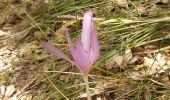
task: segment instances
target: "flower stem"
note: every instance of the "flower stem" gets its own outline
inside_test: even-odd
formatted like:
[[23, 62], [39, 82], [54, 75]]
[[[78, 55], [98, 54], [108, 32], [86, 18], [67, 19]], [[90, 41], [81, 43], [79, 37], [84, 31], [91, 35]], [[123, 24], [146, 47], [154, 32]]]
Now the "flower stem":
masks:
[[83, 76], [85, 83], [86, 88], [87, 98], [88, 100], [92, 100], [91, 97], [89, 88], [88, 79], [88, 75], [83, 75]]

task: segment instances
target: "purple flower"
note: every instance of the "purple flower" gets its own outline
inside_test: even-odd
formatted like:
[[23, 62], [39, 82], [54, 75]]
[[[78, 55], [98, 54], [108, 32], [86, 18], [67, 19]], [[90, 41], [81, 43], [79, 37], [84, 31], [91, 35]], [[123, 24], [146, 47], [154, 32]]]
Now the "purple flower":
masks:
[[81, 38], [76, 39], [76, 47], [73, 47], [71, 39], [69, 36], [69, 34], [67, 28], [66, 29], [67, 37], [69, 48], [71, 52], [72, 56], [74, 60], [74, 61], [69, 58], [58, 49], [53, 46], [47, 42], [43, 42], [43, 47], [50, 53], [60, 58], [67, 60], [76, 66], [83, 74], [87, 75], [89, 73], [90, 67], [97, 59], [99, 57], [100, 53], [99, 47], [99, 43], [97, 39], [96, 33], [94, 28], [93, 15], [91, 11], [89, 11], [84, 14], [83, 21], [82, 33]]

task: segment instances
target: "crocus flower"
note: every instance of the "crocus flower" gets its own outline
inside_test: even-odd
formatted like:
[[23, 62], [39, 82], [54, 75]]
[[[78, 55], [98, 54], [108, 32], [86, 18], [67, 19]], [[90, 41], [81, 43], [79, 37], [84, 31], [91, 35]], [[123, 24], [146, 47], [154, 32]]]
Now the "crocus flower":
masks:
[[68, 42], [69, 49], [70, 49], [73, 60], [72, 60], [69, 58], [58, 49], [53, 46], [47, 42], [43, 42], [43, 46], [47, 51], [48, 52], [59, 58], [62, 58], [70, 62], [76, 66], [84, 75], [87, 75], [89, 73], [90, 67], [97, 59], [99, 56], [99, 51], [100, 53], [99, 47], [99, 43], [97, 39], [96, 33], [94, 28], [93, 15], [91, 11], [89, 11], [85, 13], [83, 19], [82, 33], [81, 38], [77, 38], [76, 41], [76, 47], [73, 47], [71, 39], [69, 36], [69, 34], [67, 28], [66, 29], [67, 38]]

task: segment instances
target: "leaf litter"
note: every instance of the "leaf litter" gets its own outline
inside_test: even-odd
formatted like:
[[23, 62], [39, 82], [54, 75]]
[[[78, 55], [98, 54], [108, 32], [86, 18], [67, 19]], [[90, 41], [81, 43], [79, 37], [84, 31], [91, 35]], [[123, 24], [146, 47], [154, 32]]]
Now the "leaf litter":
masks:
[[[62, 72], [72, 72], [76, 71], [68, 62], [64, 62], [60, 59], [54, 60], [54, 58], [46, 54], [42, 49], [39, 43], [41, 39], [45, 41], [45, 38], [40, 30], [34, 27], [27, 32], [19, 32], [15, 30], [5, 32], [0, 30], [0, 43], [1, 49], [0, 56], [1, 56], [0, 61], [1, 66], [6, 66], [5, 70], [9, 66], [10, 70], [8, 70], [9, 74], [3, 73], [1, 75], [1, 79], [8, 81], [1, 81], [1, 95], [8, 97], [12, 95], [23, 95], [23, 100], [25, 99], [23, 94], [18, 91], [19, 90], [27, 91], [27, 98], [32, 96], [28, 96], [29, 92], [33, 94], [39, 93], [51, 91], [55, 93], [57, 91], [52, 91], [53, 89], [49, 83], [45, 80], [52, 77], [53, 79], [53, 83], [57, 83], [56, 86], [59, 86], [62, 91], [65, 87], [61, 87], [64, 83], [71, 86], [73, 84], [77, 85], [76, 90], [80, 90], [84, 87], [79, 87], [79, 83], [81, 83], [81, 79], [75, 75], [56, 73], [46, 73], [42, 75], [42, 72], [49, 71], [59, 70]], [[170, 82], [169, 76], [165, 74], [169, 71], [170, 63], [169, 48], [165, 51], [157, 53], [142, 53], [145, 52], [149, 52], [159, 48], [152, 45], [145, 45], [145, 49], [143, 46], [135, 47], [136, 51], [140, 52], [142, 54], [135, 54], [134, 50], [129, 48], [121, 52], [123, 53], [118, 53], [107, 59], [104, 65], [106, 69], [110, 71], [116, 75], [118, 75], [119, 79], [117, 79], [113, 76], [110, 76], [105, 73], [101, 73], [97, 71], [92, 72], [92, 74], [103, 75], [106, 77], [102, 78], [98, 78], [100, 77], [90, 79], [93, 83], [93, 80], [98, 80], [98, 82], [93, 84], [94, 88], [90, 88], [93, 92], [94, 97], [98, 99], [104, 99], [108, 100], [116, 98], [124, 100], [131, 99], [130, 96], [135, 95], [136, 87], [141, 84], [134, 82], [140, 82], [144, 81], [148, 78], [152, 78], [155, 79], [157, 83], [165, 84], [169, 86]], [[159, 10], [162, 9], [162, 5], [169, 5], [169, 1], [161, 0], [153, 1], [155, 0], [145, 0], [145, 3], [139, 3], [134, 10], [135, 11], [142, 16], [149, 16], [159, 12]], [[65, 34], [62, 24], [60, 28], [57, 27], [46, 30], [48, 36], [49, 32], [51, 36], [48, 37], [54, 42], [56, 43], [60, 40], [57, 40], [60, 36], [62, 39]], [[6, 21], [12, 18], [4, 13], [0, 21], [1, 24], [4, 24], [3, 28], [6, 30], [10, 30], [12, 27], [16, 29], [13, 25], [8, 23], [13, 21]], [[42, 12], [35, 8], [37, 7], [44, 7], [47, 5], [42, 5], [42, 0], [37, 1], [33, 2], [30, 10], [34, 10], [31, 14], [35, 17], [37, 12]], [[127, 9], [130, 9], [128, 4], [133, 4], [127, 0], [110, 0], [115, 1], [120, 7], [115, 9], [121, 10], [123, 6]], [[144, 98], [149, 100], [153, 95], [152, 90], [157, 91], [157, 90], [152, 89], [156, 87], [147, 87], [142, 88], [144, 89]], [[23, 19], [16, 23], [16, 26], [21, 30], [29, 23], [20, 23]], [[20, 15], [26, 14], [21, 10], [17, 13]], [[162, 95], [158, 98], [167, 98], [167, 95]], [[119, 76], [120, 71], [126, 73], [124, 74]], [[40, 78], [36, 80], [33, 80], [35, 76]], [[61, 42], [61, 43], [65, 43], [63, 38]], [[63, 44], [62, 47], [65, 51], [65, 47]], [[147, 8], [142, 4], [147, 4]], [[149, 1], [150, 2], [155, 2], [150, 5]], [[135, 12], [132, 16], [135, 18]], [[129, 79], [133, 80], [133, 82], [128, 80]], [[79, 95], [83, 94], [81, 91]], [[53, 39], [55, 36], [57, 39]], [[108, 7], [115, 8], [111, 6], [110, 6]], [[6, 46], [8, 44], [11, 46]], [[159, 78], [157, 80], [154, 78]], [[74, 88], [70, 90], [75, 90]], [[51, 96], [52, 93], [49, 92]], [[40, 5], [37, 3], [40, 2]], [[44, 82], [40, 82], [43, 80]], [[102, 42], [103, 40], [99, 41]], [[14, 11], [17, 12], [17, 10]]]
[[161, 53], [158, 53], [156, 57], [157, 58], [153, 58], [145, 57], [143, 58], [144, 60], [142, 67], [142, 68], [136, 71], [128, 72], [129, 77], [133, 78], [131, 79], [139, 80], [143, 78], [157, 74], [163, 73], [164, 72], [169, 69], [170, 69], [170, 65], [166, 62], [169, 62], [169, 60], [167, 61], [165, 56], [161, 55]]

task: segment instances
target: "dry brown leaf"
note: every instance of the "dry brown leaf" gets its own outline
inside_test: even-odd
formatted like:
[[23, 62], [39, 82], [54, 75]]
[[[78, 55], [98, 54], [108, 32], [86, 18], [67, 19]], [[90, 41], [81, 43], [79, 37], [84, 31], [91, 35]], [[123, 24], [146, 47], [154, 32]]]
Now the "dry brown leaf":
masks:
[[112, 2], [117, 4], [126, 8], [128, 8], [128, 4], [127, 0], [111, 0]]
[[140, 46], [138, 47], [132, 48], [132, 52], [134, 53], [145, 52], [147, 51], [142, 47]]
[[145, 75], [145, 71], [143, 70], [139, 70], [141, 71], [136, 71], [128, 72], [127, 76], [128, 74], [128, 78], [129, 77], [135, 80], [143, 80]]
[[120, 54], [115, 55], [109, 59], [107, 61], [105, 64], [107, 69], [111, 69], [111, 68], [115, 67], [115, 68], [119, 66], [127, 67], [127, 64], [129, 64], [129, 62], [132, 63], [138, 60], [136, 56], [133, 60], [132, 58], [132, 54], [131, 49], [127, 49], [126, 51], [125, 49], [125, 54], [123, 56], [119, 55]]
[[6, 89], [6, 88], [3, 84], [0, 88], [1, 93], [4, 97]]
[[113, 59], [115, 63], [119, 66], [121, 66], [123, 61], [123, 56], [117, 55], [119, 56], [114, 57]]
[[164, 72], [168, 69], [170, 68], [169, 64], [168, 66], [168, 61], [166, 61], [164, 56], [159, 53], [158, 53], [156, 57], [157, 58], [152, 58], [144, 57], [144, 62], [143, 66], [145, 67], [141, 67], [135, 71], [128, 72], [128, 76], [135, 80], [141, 80], [145, 77], [152, 75], [157, 74]]
[[158, 49], [158, 46], [150, 44], [148, 44], [144, 46], [145, 50], [148, 51], [154, 50]]
[[127, 67], [128, 62], [132, 59], [133, 56], [132, 55], [131, 49], [127, 49], [126, 51], [125, 49], [125, 54], [123, 56], [123, 61], [122, 65], [126, 67]]
[[112, 57], [106, 61], [105, 65], [107, 69], [112, 69], [112, 68], [115, 63], [113, 60], [113, 57]]
[[6, 87], [5, 97], [6, 96], [10, 96], [15, 92], [15, 88], [13, 84], [11, 85]]
[[139, 60], [139, 56], [134, 56], [128, 63], [128, 64], [132, 64]]
[[166, 69], [167, 71], [168, 67], [166, 64], [165, 66], [166, 62], [166, 61], [164, 57], [162, 57], [162, 56], [159, 52], [156, 57], [156, 59], [145, 57], [144, 58], [144, 66], [146, 66], [147, 70], [146, 70], [149, 75], [153, 75], [152, 74], [165, 72]]
[[170, 86], [170, 78], [167, 76], [163, 77], [165, 78], [161, 78], [161, 82], [169, 86]]
[[63, 24], [54, 34], [60, 37], [61, 37], [65, 36], [65, 26]]
[[158, 69], [159, 71], [160, 67], [158, 63], [153, 59], [146, 57], [144, 57], [144, 66], [148, 69], [146, 70], [147, 72], [146, 73], [150, 75], [152, 75], [156, 73]]
[[121, 66], [123, 61], [123, 56], [117, 55], [114, 56], [107, 60], [106, 64], [105, 64], [107, 69], [112, 69], [112, 67], [114, 67]]
[[127, 60], [125, 61], [130, 61], [131, 58], [132, 60], [132, 54], [131, 49], [129, 49], [125, 50], [124, 60], [125, 59]]

